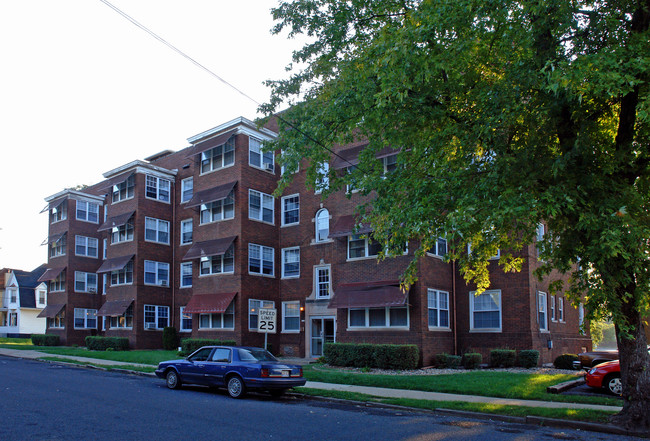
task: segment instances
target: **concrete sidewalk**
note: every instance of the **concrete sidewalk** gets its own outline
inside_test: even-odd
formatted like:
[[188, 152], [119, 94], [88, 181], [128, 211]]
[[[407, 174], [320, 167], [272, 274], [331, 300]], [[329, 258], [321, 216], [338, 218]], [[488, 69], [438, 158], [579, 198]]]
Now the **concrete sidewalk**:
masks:
[[[554, 402], [501, 398], [444, 393], [394, 389], [340, 384], [336, 384], [308, 381], [304, 387], [319, 389], [345, 391], [359, 393], [373, 396], [389, 398], [407, 398], [434, 401], [454, 401], [503, 405], [536, 407], [557, 408], [587, 409], [619, 412], [622, 407], [574, 403]], [[149, 365], [84, 357], [49, 354], [35, 350], [19, 350], [0, 348], [0, 355], [29, 359], [37, 359], [45, 357], [57, 357], [106, 366], [130, 366], [153, 367]]]

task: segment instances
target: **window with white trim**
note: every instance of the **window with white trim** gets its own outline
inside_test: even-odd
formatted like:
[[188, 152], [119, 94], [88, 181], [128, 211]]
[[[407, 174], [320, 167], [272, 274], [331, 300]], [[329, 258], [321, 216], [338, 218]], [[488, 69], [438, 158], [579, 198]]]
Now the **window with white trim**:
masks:
[[37, 290], [37, 306], [40, 307], [45, 307], [46, 305], [46, 291], [44, 290]]
[[249, 274], [253, 274], [273, 276], [274, 274], [274, 248], [264, 246], [255, 244], [249, 244], [248, 249], [248, 266]]
[[133, 280], [133, 260], [131, 260], [121, 269], [111, 272], [111, 286], [115, 286], [128, 284], [132, 284]]
[[125, 200], [133, 198], [134, 194], [135, 181], [135, 177], [136, 176], [132, 175], [124, 181], [120, 183], [113, 186], [112, 197], [112, 203], [116, 203]]
[[234, 244], [231, 244], [230, 246], [223, 255], [218, 255], [206, 257], [202, 257], [200, 263], [200, 276], [226, 273], [234, 274]]
[[109, 324], [111, 329], [118, 328], [132, 328], [133, 324], [133, 305], [130, 305], [127, 309], [122, 315], [118, 316], [114, 316], [110, 317], [110, 321]]
[[133, 218], [130, 218], [124, 225], [118, 226], [112, 228], [111, 237], [111, 244], [113, 244], [130, 241], [134, 240], [134, 231]]
[[429, 328], [440, 328], [449, 329], [449, 293], [444, 291], [437, 290], [429, 288], [427, 291], [428, 303], [428, 324]]
[[555, 295], [551, 295], [550, 298], [550, 318], [553, 323], [557, 320], [556, 315], [556, 299]]
[[49, 328], [57, 328], [61, 329], [65, 327], [65, 309], [63, 309], [53, 317], [49, 319]]
[[536, 239], [537, 243], [536, 246], [537, 254], [537, 258], [540, 259], [540, 255], [542, 251], [542, 243], [544, 239], [545, 232], [545, 228], [544, 224], [540, 223], [537, 227]]
[[96, 203], [84, 201], [76, 200], [76, 219], [78, 220], [95, 223], [98, 223], [99, 217], [99, 205]]
[[192, 198], [193, 194], [193, 177], [191, 177], [181, 180], [181, 203], [183, 203], [187, 202]]
[[185, 311], [185, 307], [183, 306], [184, 307], [180, 307], [180, 331], [183, 332], [191, 332], [192, 330], [193, 323], [192, 322], [192, 314], [190, 313], [186, 313]]
[[258, 139], [253, 137], [249, 137], [249, 165], [267, 170], [274, 171], [274, 152], [262, 152], [263, 146], [262, 141]]
[[325, 299], [330, 298], [331, 294], [331, 287], [330, 266], [322, 266], [320, 267], [315, 267], [314, 272], [314, 280], [316, 296], [316, 299]]
[[318, 194], [325, 190], [329, 189], [329, 163], [325, 162], [318, 166], [317, 171], [317, 177], [315, 183], [315, 193]]
[[322, 208], [316, 213], [315, 220], [315, 242], [324, 242], [329, 240], [329, 225], [330, 217], [329, 212], [326, 208]]
[[59, 205], [53, 207], [49, 210], [50, 224], [62, 221], [67, 219], [67, 200], [63, 200]]
[[102, 254], [102, 258], [104, 261], [107, 257], [107, 251], [108, 239], [104, 238], [102, 242], [103, 243]]
[[49, 287], [49, 291], [52, 292], [60, 292], [65, 290], [66, 271], [64, 269], [54, 280], [50, 281]]
[[144, 283], [150, 285], [169, 286], [169, 263], [145, 260], [144, 263]]
[[348, 236], [348, 259], [353, 259], [371, 257], [377, 256], [382, 249], [381, 243], [375, 241], [371, 236], [357, 234]]
[[501, 332], [502, 326], [502, 317], [501, 294], [501, 290], [490, 290], [484, 292], [477, 296], [474, 291], [469, 293], [470, 299], [470, 330], [476, 331], [495, 332]]
[[170, 192], [171, 182], [166, 179], [151, 175], [146, 175], [146, 190], [145, 194], [146, 198], [166, 202], [170, 202]]
[[207, 173], [233, 165], [235, 157], [235, 137], [233, 136], [225, 143], [205, 151], [201, 153], [201, 174]]
[[537, 298], [538, 300], [538, 317], [539, 329], [542, 331], [548, 331], [547, 312], [547, 294], [543, 292], [538, 292]]
[[440, 257], [444, 257], [447, 253], [447, 241], [445, 238], [439, 237], [436, 242], [432, 247], [432, 248], [427, 251], [428, 254], [433, 255]]
[[75, 271], [75, 292], [97, 293], [97, 274], [77, 271]]
[[388, 174], [394, 171], [397, 167], [397, 154], [392, 155], [388, 156], [382, 158], [383, 172], [384, 175]]
[[50, 244], [50, 258], [62, 256], [66, 255], [67, 241], [67, 233], [62, 236], [62, 237], [55, 241]]
[[222, 313], [200, 314], [199, 319], [199, 329], [234, 329], [234, 302], [231, 302], [227, 309]]
[[584, 331], [583, 327], [585, 319], [585, 315], [584, 306], [581, 302], [578, 306], [578, 322], [580, 329], [580, 334], [584, 336]]
[[74, 329], [97, 329], [97, 309], [92, 309], [74, 308]]
[[299, 197], [299, 193], [294, 195], [286, 196], [282, 198], [281, 202], [282, 210], [282, 226], [286, 226], [299, 224], [300, 219], [299, 212], [300, 204]]
[[170, 223], [167, 221], [159, 219], [149, 217], [145, 217], [145, 241], [153, 242], [163, 244], [169, 244], [170, 230]]
[[6, 292], [7, 291], [9, 299], [9, 303], [11, 304], [15, 304], [17, 303], [18, 295], [18, 290], [15, 288], [7, 288]]
[[96, 258], [98, 257], [98, 239], [90, 237], [76, 235], [75, 238], [75, 255]]
[[249, 219], [257, 220], [273, 224], [274, 222], [274, 200], [273, 196], [254, 190], [249, 189]]
[[144, 305], [144, 329], [163, 329], [169, 325], [169, 306], [148, 305]]
[[193, 219], [186, 219], [181, 221], [180, 225], [181, 229], [180, 236], [180, 244], [182, 245], [191, 244], [193, 240]]
[[102, 294], [105, 295], [106, 295], [107, 291], [108, 278], [108, 274], [107, 273], [103, 273], [102, 278]]
[[404, 307], [389, 307], [367, 308], [352, 308], [348, 310], [348, 328], [399, 328], [408, 329], [409, 325], [409, 316], [408, 309], [405, 305]]
[[357, 174], [358, 165], [353, 165], [345, 168], [346, 177], [349, 178], [349, 182], [346, 185], [346, 193], [354, 193], [360, 191], [360, 178]]
[[292, 301], [290, 302], [282, 302], [282, 332], [300, 332], [300, 301]]
[[259, 308], [275, 308], [275, 302], [273, 301], [249, 299], [248, 316], [248, 324], [249, 330], [257, 330], [258, 326]]
[[192, 286], [192, 262], [184, 262], [180, 264], [180, 288], [186, 288]]
[[205, 224], [222, 220], [234, 218], [234, 192], [231, 191], [229, 195], [224, 199], [200, 205], [200, 224]]
[[296, 278], [300, 276], [300, 247], [282, 248], [282, 278]]
[[558, 300], [558, 319], [560, 322], [564, 322], [564, 299], [563, 297], [559, 297]]

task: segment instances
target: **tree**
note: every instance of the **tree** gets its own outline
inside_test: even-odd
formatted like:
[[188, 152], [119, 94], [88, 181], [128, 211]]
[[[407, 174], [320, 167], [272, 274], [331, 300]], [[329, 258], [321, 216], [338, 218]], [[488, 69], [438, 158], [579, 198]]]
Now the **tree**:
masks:
[[[457, 260], [467, 280], [475, 282], [481, 291], [489, 286], [487, 259], [501, 249], [500, 263], [508, 272], [519, 269], [522, 262], [516, 251], [534, 241], [537, 226], [543, 221], [549, 231], [538, 245], [545, 264], [539, 275], [555, 270], [572, 273], [567, 289], [576, 303], [583, 299], [590, 319], [612, 318], [616, 327], [625, 397], [623, 410], [613, 420], [627, 427], [650, 429], [650, 365], [643, 319], [649, 313], [650, 179], [648, 78], [650, 70], [650, 0], [593, 1], [571, 0], [297, 0], [284, 2], [273, 10], [277, 33], [288, 28], [291, 36], [306, 34], [310, 41], [292, 57], [302, 68], [285, 80], [269, 82], [273, 98], [261, 109], [270, 115], [289, 105], [279, 116], [280, 135], [272, 147], [284, 151], [280, 160], [289, 171], [308, 163], [307, 176], [316, 186], [335, 145], [362, 138], [369, 140], [357, 166], [344, 175], [329, 169], [329, 193], [351, 183], [368, 195], [368, 203], [359, 208], [364, 220], [372, 223], [375, 237], [394, 249], [407, 240], [420, 240], [419, 257], [442, 234], [458, 245], [448, 258]], [[384, 177], [376, 153], [387, 146], [400, 149], [396, 171]], [[405, 283], [414, 282], [414, 263], [405, 274]], [[291, 180], [291, 173], [284, 173], [278, 192]], [[471, 243], [470, 256], [460, 250]]]

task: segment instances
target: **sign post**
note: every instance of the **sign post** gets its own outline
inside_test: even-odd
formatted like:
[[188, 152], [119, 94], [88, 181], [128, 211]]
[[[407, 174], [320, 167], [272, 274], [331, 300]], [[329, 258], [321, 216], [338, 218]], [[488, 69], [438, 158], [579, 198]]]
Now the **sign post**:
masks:
[[265, 334], [264, 349], [267, 350], [268, 333], [276, 333], [277, 326], [276, 323], [277, 314], [277, 310], [273, 308], [260, 308], [258, 318], [258, 332]]

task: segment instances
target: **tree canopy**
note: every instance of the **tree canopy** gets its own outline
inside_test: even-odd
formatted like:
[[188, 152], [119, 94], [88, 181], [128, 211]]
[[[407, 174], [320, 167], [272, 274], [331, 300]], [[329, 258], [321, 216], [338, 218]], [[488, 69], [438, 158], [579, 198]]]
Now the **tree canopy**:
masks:
[[[522, 266], [521, 248], [534, 240], [540, 222], [548, 226], [539, 250], [545, 264], [541, 272], [573, 272], [568, 289], [576, 302], [581, 298], [590, 318], [612, 318], [616, 324], [626, 404], [618, 422], [650, 428], [650, 377], [643, 318], [650, 312], [650, 102], [648, 98], [650, 67], [650, 0], [608, 1], [549, 0], [524, 1], [456, 0], [297, 0], [283, 3], [273, 10], [277, 32], [288, 29], [291, 35], [306, 34], [312, 40], [294, 55], [294, 61], [304, 67], [286, 80], [269, 82], [274, 94], [263, 110], [274, 115], [281, 106], [291, 105], [279, 115], [280, 135], [273, 147], [282, 150], [281, 162], [291, 171], [306, 157], [309, 164], [307, 175], [316, 186], [334, 147], [360, 138], [369, 140], [357, 164], [344, 174], [328, 169], [329, 185], [324, 194], [351, 184], [369, 196], [367, 204], [359, 209], [373, 226], [375, 238], [396, 249], [407, 240], [420, 240], [422, 254], [441, 235], [457, 245], [447, 257], [458, 261], [465, 277], [483, 289], [489, 287], [488, 259], [501, 249], [500, 264], [509, 272]], [[387, 147], [399, 150], [397, 168], [385, 177], [376, 153]], [[406, 282], [414, 281], [414, 265], [406, 275]], [[291, 173], [285, 173], [279, 189], [290, 181]]]

